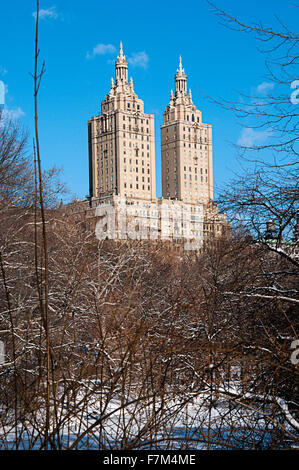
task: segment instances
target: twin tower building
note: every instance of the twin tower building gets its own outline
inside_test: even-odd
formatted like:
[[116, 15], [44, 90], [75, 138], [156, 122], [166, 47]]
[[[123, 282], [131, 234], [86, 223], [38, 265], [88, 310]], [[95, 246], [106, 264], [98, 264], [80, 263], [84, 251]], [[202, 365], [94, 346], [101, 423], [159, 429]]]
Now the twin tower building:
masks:
[[[213, 203], [212, 131], [212, 126], [202, 122], [202, 114], [193, 103], [191, 92], [187, 90], [187, 76], [182, 65], [181, 56], [175, 76], [175, 91], [171, 91], [169, 104], [165, 108], [161, 130], [162, 194], [162, 198], [156, 199], [154, 114], [145, 114], [144, 103], [135, 93], [132, 79], [128, 75], [128, 65], [121, 42], [119, 55], [115, 63], [115, 81], [112, 77], [110, 90], [101, 104], [101, 114], [90, 119], [88, 123], [89, 165], [89, 194], [90, 204], [95, 207], [104, 204], [118, 205], [120, 199], [127, 205], [157, 208], [158, 212], [160, 207], [170, 207], [173, 213], [186, 209], [195, 216], [200, 213], [201, 225], [194, 230], [194, 237], [201, 239], [221, 234], [226, 226], [225, 217], [219, 214]], [[155, 227], [162, 239], [161, 229]], [[165, 238], [170, 238], [168, 232]]]

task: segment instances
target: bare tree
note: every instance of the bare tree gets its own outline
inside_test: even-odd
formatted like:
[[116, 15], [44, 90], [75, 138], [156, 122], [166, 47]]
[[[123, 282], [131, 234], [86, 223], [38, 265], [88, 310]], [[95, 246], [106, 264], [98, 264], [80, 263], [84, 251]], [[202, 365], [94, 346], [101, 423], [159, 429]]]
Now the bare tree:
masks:
[[[219, 196], [219, 203], [222, 209], [228, 211], [228, 215], [232, 220], [241, 222], [257, 240], [265, 242], [267, 231], [267, 223], [271, 221], [274, 227], [271, 239], [267, 246], [285, 255], [297, 263], [289, 248], [285, 251], [282, 246], [283, 241], [291, 241], [294, 237], [295, 226], [297, 222], [299, 189], [298, 184], [298, 107], [291, 97], [296, 77], [296, 68], [298, 64], [298, 34], [290, 30], [280, 19], [276, 18], [278, 24], [277, 29], [265, 26], [260, 22], [250, 24], [222, 10], [209, 1], [208, 2], [225, 26], [236, 31], [236, 34], [253, 34], [261, 47], [261, 53], [265, 55], [265, 63], [267, 74], [267, 92], [263, 95], [250, 96], [240, 93], [242, 100], [236, 103], [225, 100], [217, 101], [220, 105], [233, 112], [242, 120], [245, 127], [266, 133], [267, 137], [266, 142], [261, 144], [236, 145], [236, 149], [247, 167], [229, 183]], [[298, 7], [293, 5], [294, 10]]]
[[[264, 198], [258, 204], [256, 192], [252, 201], [252, 179], [238, 188], [244, 192], [243, 200], [248, 202], [248, 228], [252, 229], [267, 219], [267, 211], [281, 221], [281, 236], [275, 250], [269, 250], [270, 243], [252, 243], [252, 238], [243, 232], [233, 232], [232, 241], [225, 236], [198, 253], [179, 252], [167, 244], [136, 241], [99, 241], [82, 223], [45, 201], [52, 182], [44, 177], [36, 137], [32, 209], [9, 198], [0, 233], [0, 339], [6, 347], [0, 365], [0, 449], [278, 449], [293, 448], [298, 445], [298, 370], [290, 358], [290, 342], [296, 337], [298, 296], [296, 260], [290, 256], [282, 256], [279, 250], [295, 204], [294, 194], [279, 193], [279, 181], [257, 180]], [[38, 73], [38, 34], [36, 34], [35, 55], [35, 99], [37, 124], [37, 93], [44, 68]], [[239, 210], [237, 192], [229, 204], [232, 210]], [[274, 196], [278, 202], [267, 208]], [[11, 164], [11, 174], [18, 170]]]

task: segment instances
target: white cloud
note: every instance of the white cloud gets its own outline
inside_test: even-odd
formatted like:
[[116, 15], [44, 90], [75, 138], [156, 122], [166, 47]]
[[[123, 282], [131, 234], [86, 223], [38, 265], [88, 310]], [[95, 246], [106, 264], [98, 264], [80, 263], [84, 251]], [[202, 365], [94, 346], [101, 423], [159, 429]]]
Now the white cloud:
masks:
[[[56, 7], [54, 6], [47, 9], [40, 9], [39, 12], [39, 17], [40, 19], [44, 19], [49, 18], [56, 19], [58, 18], [58, 14], [56, 11]], [[33, 12], [32, 16], [33, 15], [36, 19], [37, 12]]]
[[242, 130], [240, 138], [238, 140], [238, 145], [246, 147], [252, 147], [259, 146], [265, 143], [267, 139], [271, 136], [272, 132], [271, 129], [267, 129], [262, 131], [258, 131], [252, 128], [244, 128]]
[[24, 111], [19, 107], [11, 109], [8, 108], [4, 106], [4, 108], [2, 112], [2, 118], [9, 121], [10, 120], [17, 120], [21, 118], [21, 117], [25, 115]]
[[97, 44], [93, 49], [92, 53], [89, 52], [88, 51], [86, 56], [88, 59], [91, 58], [95, 57], [97, 55], [103, 55], [113, 53], [117, 52], [116, 51], [116, 49], [114, 45], [110, 44]]
[[0, 104], [3, 106], [5, 102], [5, 97], [8, 93], [8, 88], [7, 84], [0, 80]]
[[24, 111], [20, 108], [22, 107], [8, 108], [8, 106], [4, 103], [7, 101], [6, 98], [8, 95], [8, 88], [7, 84], [0, 80], [0, 103], [1, 119], [4, 120], [11, 121], [18, 120], [25, 115]]
[[2, 105], [3, 107], [5, 100], [5, 85], [1, 80], [0, 83], [0, 106]]
[[[111, 44], [101, 44], [96, 45], [91, 52], [87, 51], [86, 58], [89, 59], [96, 57], [94, 56], [101, 55], [112, 54], [116, 53], [116, 47]], [[149, 59], [148, 55], [144, 52], [139, 52], [137, 53], [132, 53], [127, 59], [129, 64], [134, 67], [138, 67], [147, 68], [148, 63]], [[114, 63], [114, 60], [109, 59], [107, 63]]]
[[2, 66], [0, 64], [0, 74], [2, 75], [6, 75], [8, 73], [6, 69]]
[[147, 67], [149, 59], [148, 55], [144, 52], [139, 52], [137, 53], [131, 53], [133, 54], [129, 57], [128, 58], [128, 62], [131, 66], [136, 67], [148, 68]]
[[269, 82], [263, 82], [256, 87], [256, 91], [259, 93], [265, 93], [274, 88], [274, 84]]

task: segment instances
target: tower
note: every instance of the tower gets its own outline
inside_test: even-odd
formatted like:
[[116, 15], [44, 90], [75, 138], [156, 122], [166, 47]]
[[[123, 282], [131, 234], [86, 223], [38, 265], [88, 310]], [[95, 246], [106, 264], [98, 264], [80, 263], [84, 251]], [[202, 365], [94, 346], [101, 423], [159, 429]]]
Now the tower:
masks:
[[124, 54], [122, 43], [120, 43], [120, 51], [115, 64], [115, 81], [112, 77], [109, 92], [101, 103], [101, 114], [92, 118], [88, 122], [89, 162], [89, 176], [90, 186], [89, 190], [91, 198], [104, 198], [115, 195], [152, 200], [155, 196], [155, 153], [154, 130], [154, 115], [144, 113], [144, 103], [137, 95], [134, 90], [132, 78], [128, 81], [128, 63]]
[[185, 202], [207, 204], [213, 200], [212, 142], [212, 125], [202, 123], [202, 112], [193, 104], [191, 90], [187, 94], [187, 78], [180, 56], [179, 65], [175, 75], [175, 95], [171, 89], [170, 101], [163, 114], [163, 123], [161, 127], [161, 148], [162, 170], [162, 191], [163, 197], [181, 200]]

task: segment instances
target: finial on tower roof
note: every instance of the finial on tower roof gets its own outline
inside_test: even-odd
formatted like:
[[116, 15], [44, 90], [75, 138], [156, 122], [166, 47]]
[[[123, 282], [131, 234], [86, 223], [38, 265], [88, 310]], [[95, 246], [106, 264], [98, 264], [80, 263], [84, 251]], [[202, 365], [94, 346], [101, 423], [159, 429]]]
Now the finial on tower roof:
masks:
[[179, 70], [181, 73], [183, 69], [182, 68], [182, 58], [180, 54], [179, 59]]
[[123, 58], [123, 48], [122, 41], [120, 41], [120, 58]]

